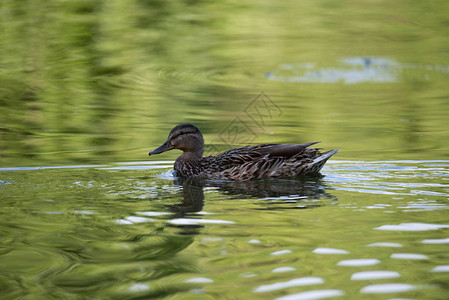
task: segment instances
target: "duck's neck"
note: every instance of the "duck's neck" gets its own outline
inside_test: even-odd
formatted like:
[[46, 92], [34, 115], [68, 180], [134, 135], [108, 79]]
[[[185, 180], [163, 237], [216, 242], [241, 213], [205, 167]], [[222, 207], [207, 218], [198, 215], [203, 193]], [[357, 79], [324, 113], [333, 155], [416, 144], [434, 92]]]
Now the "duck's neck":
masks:
[[183, 152], [183, 154], [179, 156], [176, 160], [174, 165], [174, 169], [178, 172], [179, 175], [184, 176], [196, 176], [200, 169], [201, 169], [201, 165], [202, 153], [200, 152]]
[[194, 151], [196, 152], [190, 151], [184, 151], [178, 158], [177, 160], [186, 161], [200, 161], [202, 158], [202, 151]]

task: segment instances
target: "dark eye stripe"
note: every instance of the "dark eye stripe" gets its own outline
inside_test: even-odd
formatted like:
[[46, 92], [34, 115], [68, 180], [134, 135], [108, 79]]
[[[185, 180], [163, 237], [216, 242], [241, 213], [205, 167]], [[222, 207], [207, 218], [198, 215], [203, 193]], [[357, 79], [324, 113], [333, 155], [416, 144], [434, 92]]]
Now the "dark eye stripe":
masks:
[[182, 131], [178, 133], [173, 136], [172, 139], [176, 139], [178, 137], [182, 135], [189, 134], [194, 134], [195, 132], [190, 131], [186, 132]]

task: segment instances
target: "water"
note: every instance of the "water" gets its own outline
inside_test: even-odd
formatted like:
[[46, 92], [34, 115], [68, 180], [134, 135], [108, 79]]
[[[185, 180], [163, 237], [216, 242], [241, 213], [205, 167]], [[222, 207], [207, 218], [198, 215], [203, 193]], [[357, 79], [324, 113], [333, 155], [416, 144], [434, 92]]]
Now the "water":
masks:
[[393, 298], [422, 299], [447, 299], [448, 233], [449, 161], [382, 161], [370, 162], [333, 160], [324, 168], [324, 178], [301, 178], [289, 180], [270, 180], [239, 183], [224, 181], [191, 181], [173, 177], [169, 161], [161, 161], [156, 164], [131, 163], [96, 166], [71, 166], [67, 168], [1, 169], [2, 231], [1, 271], [2, 297], [10, 298], [33, 297], [79, 298], [92, 297], [200, 299], [211, 297], [257, 299], [318, 299], [330, 297], [377, 299]]
[[[449, 236], [449, 48], [449, 1], [273, 1], [125, 1], [22, 1], [2, 0], [0, 12], [0, 299], [147, 299], [151, 298], [184, 299], [447, 299], [449, 276], [448, 240]], [[205, 136], [207, 156], [245, 144], [321, 142], [319, 148], [340, 150], [324, 168], [322, 178], [311, 177], [245, 182], [183, 180], [172, 176], [172, 165], [179, 152], [173, 151], [149, 158], [147, 153], [161, 144], [175, 125], [188, 122], [197, 125]]]

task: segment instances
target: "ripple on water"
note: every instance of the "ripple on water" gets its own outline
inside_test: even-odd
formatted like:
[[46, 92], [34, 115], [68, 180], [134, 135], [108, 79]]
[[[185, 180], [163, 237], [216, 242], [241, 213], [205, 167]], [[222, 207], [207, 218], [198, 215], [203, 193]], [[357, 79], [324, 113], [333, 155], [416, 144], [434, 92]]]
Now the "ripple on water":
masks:
[[220, 242], [224, 241], [224, 238], [218, 237], [205, 237], [201, 239], [201, 243], [204, 244], [211, 242]]
[[211, 283], [215, 282], [211, 279], [202, 277], [195, 277], [185, 280], [186, 283]]
[[324, 282], [325, 281], [321, 278], [317, 277], [302, 277], [304, 278], [299, 278], [293, 279], [289, 281], [283, 282], [278, 282], [273, 284], [263, 285], [260, 286], [254, 289], [254, 292], [257, 293], [272, 291], [292, 287], [299, 286], [303, 286], [319, 284], [323, 284]]
[[169, 180], [173, 180], [175, 179], [174, 172], [173, 170], [169, 170], [167, 171], [157, 175], [158, 178], [163, 179]]
[[422, 242], [420, 243], [427, 244], [449, 244], [449, 238], [445, 238], [441, 239], [428, 239], [422, 240]]
[[252, 272], [246, 272], [248, 273], [243, 273], [238, 276], [245, 278], [250, 278], [255, 277], [258, 275]]
[[375, 243], [372, 243], [366, 246], [369, 247], [403, 247], [402, 245], [398, 243], [384, 242], [379, 242]]
[[264, 74], [270, 80], [288, 82], [309, 82], [332, 83], [342, 82], [346, 84], [354, 84], [364, 82], [395, 82], [399, 81], [399, 75], [401, 71], [408, 64], [402, 64], [392, 59], [384, 57], [344, 57], [339, 60], [337, 64], [329, 67], [317, 67], [315, 63], [311, 62], [291, 64], [282, 64], [273, 70]]
[[175, 161], [136, 161], [132, 162], [119, 162], [115, 164], [117, 165], [166, 165], [168, 164], [173, 165]]
[[294, 271], [297, 269], [293, 267], [285, 266], [287, 267], [279, 267], [272, 270], [272, 273], [280, 273]]
[[155, 220], [150, 218], [144, 217], [132, 216], [128, 216], [124, 219], [133, 223], [139, 223], [154, 222]]
[[148, 216], [154, 216], [152, 217], [159, 216], [169, 215], [172, 213], [166, 212], [149, 211], [145, 211], [143, 212], [136, 212], [136, 214]]
[[288, 254], [293, 252], [292, 251], [288, 249], [284, 249], [286, 250], [281, 250], [272, 252], [271, 255], [277, 256], [282, 255]]
[[359, 272], [352, 274], [351, 279], [352, 280], [374, 280], [379, 279], [396, 278], [401, 276], [398, 272], [392, 271], [362, 271], [364, 272]]
[[109, 167], [101, 168], [99, 169], [108, 170], [146, 170], [153, 169], [170, 168], [173, 166], [171, 165], [161, 165], [163, 166], [157, 165], [148, 165], [144, 166], [125, 166]]
[[383, 225], [375, 228], [373, 228], [377, 230], [394, 231], [420, 231], [437, 230], [443, 228], [449, 228], [449, 225], [445, 224], [441, 224], [419, 223], [400, 223], [402, 224], [394, 225]]
[[346, 250], [341, 249], [329, 248], [317, 248], [313, 250], [313, 253], [318, 254], [349, 254], [350, 252]]
[[84, 210], [75, 210], [71, 212], [74, 212], [72, 213], [83, 215], [92, 215], [96, 213], [90, 211]]
[[449, 272], [449, 265], [439, 265], [441, 266], [437, 266], [432, 269], [431, 272]]
[[55, 169], [69, 169], [86, 168], [103, 167], [107, 167], [104, 165], [76, 165], [72, 166], [50, 166], [44, 167], [46, 166], [40, 167], [4, 167], [0, 168], [0, 171], [21, 171], [36, 170]]
[[275, 299], [278, 300], [308, 300], [323, 299], [333, 297], [341, 296], [345, 294], [343, 291], [335, 289], [325, 289], [321, 290], [313, 290], [294, 294], [283, 296]]
[[116, 218], [115, 223], [122, 225], [129, 225], [134, 224], [130, 221], [129, 221], [122, 219], [117, 219]]
[[398, 208], [402, 209], [402, 211], [407, 212], [420, 212], [433, 211], [438, 210], [449, 209], [449, 206], [444, 204], [436, 203], [435, 203], [431, 201], [425, 201], [419, 200], [421, 201], [416, 201], [410, 202], [405, 206], [399, 206]]
[[124, 218], [126, 219], [117, 219], [116, 218], [115, 223], [123, 225], [129, 225], [133, 224], [140, 223], [154, 222], [155, 220], [150, 218], [134, 216], [128, 216]]
[[423, 254], [407, 253], [394, 253], [392, 254], [391, 254], [390, 258], [397, 259], [401, 259], [418, 260], [425, 260], [430, 258], [428, 256]]
[[235, 222], [231, 221], [222, 220], [210, 219], [199, 219], [181, 218], [177, 218], [179, 219], [168, 220], [167, 223], [174, 225], [190, 225], [209, 224], [235, 224]]
[[128, 288], [128, 291], [133, 292], [140, 292], [149, 290], [150, 288], [147, 284], [141, 283], [136, 283], [134, 284]]
[[360, 291], [362, 293], [379, 294], [388, 293], [392, 293], [405, 292], [410, 291], [416, 289], [416, 286], [410, 284], [396, 283], [389, 283], [385, 284], [375, 284], [363, 287]]
[[381, 261], [377, 259], [352, 259], [348, 260], [343, 260], [337, 263], [338, 266], [370, 266], [379, 264]]

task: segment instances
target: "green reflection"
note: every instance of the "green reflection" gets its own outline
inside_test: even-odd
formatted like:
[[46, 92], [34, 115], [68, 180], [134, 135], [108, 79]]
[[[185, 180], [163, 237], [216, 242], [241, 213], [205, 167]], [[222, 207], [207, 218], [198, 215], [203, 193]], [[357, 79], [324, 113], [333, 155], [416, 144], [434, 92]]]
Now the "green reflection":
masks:
[[[246, 2], [168, 1], [46, 1], [44, 5], [39, 1], [21, 2], [6, 0], [1, 3], [2, 43], [0, 47], [0, 104], [1, 108], [0, 148], [3, 166], [143, 160], [147, 150], [160, 142], [175, 124], [190, 122], [200, 127], [209, 143], [229, 146], [219, 135], [237, 116], [257, 134], [252, 143], [272, 142], [299, 143], [311, 140], [322, 140], [326, 142], [325, 148], [341, 148], [339, 159], [447, 158], [449, 148], [447, 115], [449, 103], [446, 86], [449, 80], [447, 53], [448, 36], [447, 1], [390, 3], [385, 1], [362, 4], [352, 1], [342, 3], [331, 1]], [[397, 82], [367, 82], [356, 84], [270, 81], [264, 74], [286, 64], [313, 63], [318, 68], [334, 68], [338, 60], [346, 57], [384, 57], [400, 63], [420, 66], [402, 72]], [[282, 114], [269, 119], [261, 128], [245, 113], [245, 109], [263, 91], [281, 108]]]

